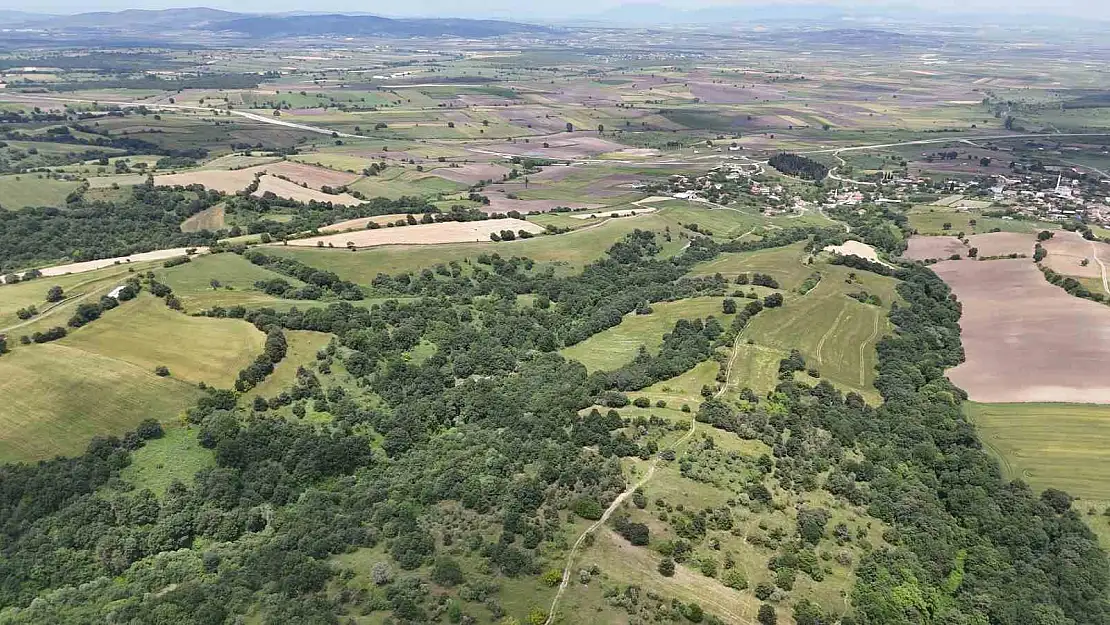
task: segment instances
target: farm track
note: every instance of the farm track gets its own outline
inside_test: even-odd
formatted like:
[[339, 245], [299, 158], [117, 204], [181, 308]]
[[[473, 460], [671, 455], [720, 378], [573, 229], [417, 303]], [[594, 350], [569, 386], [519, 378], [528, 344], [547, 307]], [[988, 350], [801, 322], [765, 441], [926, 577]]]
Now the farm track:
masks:
[[816, 347], [816, 353], [818, 364], [823, 366], [823, 358], [822, 354], [824, 345], [827, 339], [838, 329], [843, 318], [846, 312], [846, 309], [842, 309], [835, 319], [833, 323], [820, 339]]
[[1110, 279], [1108, 279], [1107, 271], [1105, 263], [1099, 258], [1097, 245], [1092, 240], [1091, 245], [1093, 257], [1100, 267], [1101, 277], [1104, 290], [1110, 296]]
[[[599, 529], [632, 493], [646, 485], [652, 479], [659, 464], [660, 457], [656, 456], [649, 467], [647, 473], [633, 486], [624, 490], [610, 505], [599, 520], [592, 524], [580, 535], [572, 546], [568, 555], [559, 587], [550, 607], [544, 625], [552, 625], [557, 614], [558, 604], [569, 585], [570, 577], [574, 561], [581, 546], [588, 536]], [[729, 379], [739, 353], [738, 348], [741, 343], [743, 332], [737, 335], [731, 349], [731, 355], [726, 368], [725, 382], [713, 397], [718, 399], [729, 387]], [[696, 433], [696, 414], [691, 416], [689, 429], [672, 447], [677, 448], [686, 443]], [[744, 620], [745, 625], [752, 621]]]
[[865, 351], [867, 346], [876, 339], [880, 331], [881, 318], [884, 316], [879, 312], [876, 312], [874, 325], [872, 334], [863, 343], [862, 341], [859, 348], [860, 366], [860, 376], [859, 381], [861, 388], [866, 388], [866, 368]]

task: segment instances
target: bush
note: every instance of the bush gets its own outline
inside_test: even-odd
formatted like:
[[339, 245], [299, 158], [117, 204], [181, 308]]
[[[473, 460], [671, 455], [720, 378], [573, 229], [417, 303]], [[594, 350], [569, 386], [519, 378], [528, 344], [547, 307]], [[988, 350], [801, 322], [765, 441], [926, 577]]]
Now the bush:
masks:
[[649, 399], [645, 397], [638, 397], [632, 402], [634, 406], [641, 408], [648, 408], [652, 405]]
[[164, 434], [163, 426], [155, 419], [150, 418], [142, 420], [136, 430], [136, 434], [141, 438], [145, 440], [157, 439], [162, 437]]
[[662, 560], [658, 566], [658, 572], [665, 577], [672, 577], [675, 573], [675, 563], [673, 559], [669, 557]]
[[745, 590], [748, 586], [748, 582], [743, 572], [738, 569], [734, 568], [727, 571], [724, 575], [722, 581], [727, 586], [739, 590]]
[[582, 518], [589, 520], [600, 520], [605, 510], [595, 498], [583, 497], [576, 501], [573, 508], [574, 513]]
[[163, 365], [155, 366], [154, 373], [160, 377], [167, 377], [171, 375], [170, 371], [167, 367]]

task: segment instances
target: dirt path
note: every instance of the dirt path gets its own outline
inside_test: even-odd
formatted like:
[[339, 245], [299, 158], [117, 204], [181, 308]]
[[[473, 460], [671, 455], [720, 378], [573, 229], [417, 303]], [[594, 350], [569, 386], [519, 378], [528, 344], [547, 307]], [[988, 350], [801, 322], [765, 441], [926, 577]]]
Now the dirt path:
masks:
[[75, 304], [81, 302], [102, 291], [106, 292], [111, 289], [104, 287], [89, 292], [74, 298], [69, 298], [53, 304], [49, 307], [43, 310], [37, 315], [21, 322], [5, 328], [0, 328], [0, 335], [2, 335], [37, 322], [49, 317], [63, 309], [68, 310], [70, 304]]
[[928, 145], [942, 143], [975, 140], [985, 141], [992, 140], [1022, 139], [1044, 137], [1089, 137], [1110, 136], [1110, 133], [1037, 133], [1035, 134], [1020, 134], [960, 137], [961, 136], [951, 136], [944, 138], [915, 140], [903, 142], [822, 149], [803, 152], [799, 154], [834, 154], [847, 151], [859, 151], [916, 145]]
[[1100, 267], [1102, 283], [1106, 294], [1110, 295], [1110, 280], [1108, 278], [1106, 266], [1102, 260], [1098, 257], [1098, 248], [1095, 242], [1091, 242], [1092, 253], [1093, 257]]
[[[582, 544], [589, 535], [598, 530], [632, 493], [646, 485], [652, 478], [659, 465], [660, 457], [657, 455], [650, 465], [646, 474], [633, 486], [625, 489], [610, 505], [604, 512], [601, 518], [587, 528], [577, 539], [572, 546], [568, 555], [559, 587], [550, 607], [544, 625], [552, 625], [557, 614], [558, 604], [569, 585], [570, 577], [574, 561]], [[725, 382], [713, 397], [718, 398], [728, 389], [732, 370], [739, 353], [738, 349], [744, 333], [740, 332], [737, 336], [732, 346], [731, 355], [726, 368]], [[677, 448], [686, 443], [696, 433], [696, 414], [691, 416], [689, 430], [671, 446]]]

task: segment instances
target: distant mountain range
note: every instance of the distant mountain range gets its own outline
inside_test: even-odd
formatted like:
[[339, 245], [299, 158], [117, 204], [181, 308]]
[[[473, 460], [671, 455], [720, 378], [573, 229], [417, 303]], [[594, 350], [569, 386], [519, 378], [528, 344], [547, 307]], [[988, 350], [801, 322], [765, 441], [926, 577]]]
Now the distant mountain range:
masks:
[[61, 16], [50, 16], [12, 11], [0, 11], [0, 27], [67, 33], [79, 32], [105, 34], [115, 33], [140, 34], [154, 36], [167, 31], [201, 31], [258, 39], [283, 37], [322, 36], [444, 37], [483, 38], [519, 34], [540, 34], [552, 32], [550, 27], [504, 21], [469, 19], [397, 19], [361, 14], [342, 14], [256, 15], [200, 7], [162, 10], [128, 10], [116, 12], [94, 12]]

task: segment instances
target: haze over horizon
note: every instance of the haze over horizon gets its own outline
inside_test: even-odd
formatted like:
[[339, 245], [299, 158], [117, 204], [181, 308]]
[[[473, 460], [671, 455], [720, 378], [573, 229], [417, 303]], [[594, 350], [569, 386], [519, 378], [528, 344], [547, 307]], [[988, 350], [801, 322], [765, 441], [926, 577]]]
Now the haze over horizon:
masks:
[[[452, 17], [510, 19], [517, 20], [575, 18], [585, 17], [621, 7], [639, 4], [663, 6], [674, 9], [687, 10], [729, 7], [798, 7], [811, 6], [834, 7], [846, 10], [881, 10], [894, 14], [901, 9], [918, 12], [923, 9], [899, 1], [877, 0], [793, 0], [786, 2], [771, 0], [705, 0], [628, 2], [621, 0], [566, 0], [556, 5], [529, 5], [511, 0], [454, 1], [450, 0], [413, 0], [402, 5], [379, 3], [359, 3], [348, 0], [327, 0], [309, 5], [296, 0], [150, 0], [138, 5], [131, 0], [103, 0], [92, 4], [73, 0], [43, 0], [32, 5], [4, 0], [0, 5], [0, 10], [66, 14], [99, 11], [117, 11], [129, 9], [152, 9], [183, 8], [200, 6], [231, 11], [264, 13], [304, 11], [319, 12], [357, 12], [399, 17]], [[1042, 0], [935, 0], [928, 6], [931, 13], [996, 13], [1001, 17], [1020, 17], [1024, 15], [1054, 15], [1066, 17], [1110, 18], [1110, 5], [1094, 6], [1087, 0], [1060, 0], [1053, 2]]]

